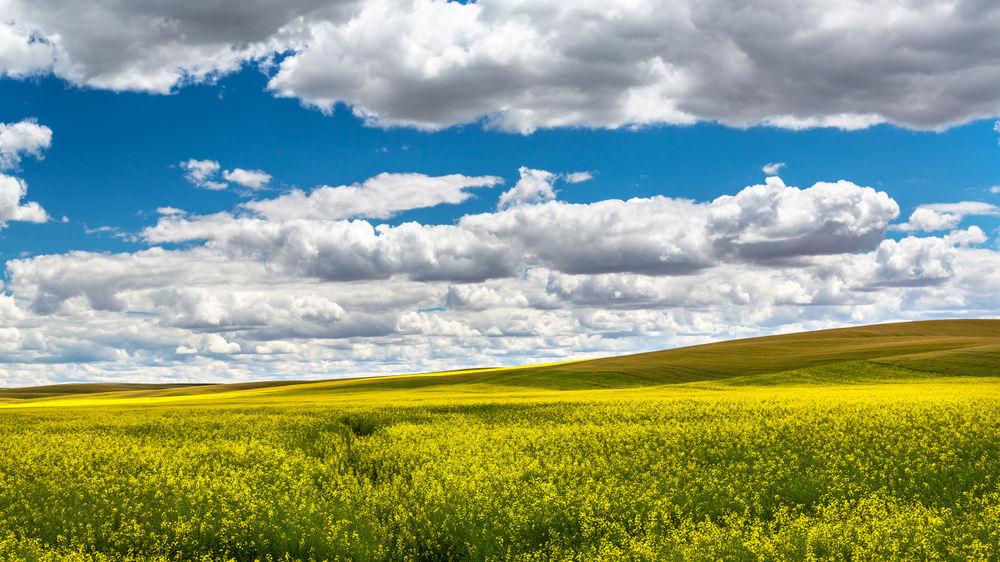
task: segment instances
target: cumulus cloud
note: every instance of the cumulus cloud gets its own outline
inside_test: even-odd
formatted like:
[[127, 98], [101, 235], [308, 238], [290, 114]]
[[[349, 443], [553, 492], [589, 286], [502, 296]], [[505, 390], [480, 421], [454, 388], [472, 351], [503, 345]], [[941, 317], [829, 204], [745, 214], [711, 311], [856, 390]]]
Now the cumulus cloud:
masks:
[[220, 335], [216, 334], [205, 334], [200, 336], [192, 346], [181, 344], [175, 350], [176, 355], [192, 355], [200, 353], [219, 355], [225, 355], [241, 352], [241, 347], [238, 343], [229, 341]]
[[245, 170], [240, 168], [236, 168], [232, 170], [226, 170], [221, 174], [225, 180], [232, 182], [247, 188], [256, 190], [266, 186], [271, 179], [271, 175], [261, 170]]
[[237, 353], [241, 351], [241, 347], [238, 343], [229, 341], [217, 334], [206, 334], [204, 337], [202, 347], [206, 352], [216, 354], [226, 354]]
[[845, 253], [874, 248], [885, 233], [888, 224], [898, 213], [898, 206], [888, 195], [847, 182], [819, 183], [805, 190], [787, 186], [774, 177], [767, 184], [747, 187], [734, 196], [724, 196], [707, 203], [661, 197], [600, 201], [588, 204], [568, 204], [556, 201], [535, 205], [517, 207], [492, 214], [463, 216], [458, 226], [483, 238], [493, 237], [518, 250], [527, 265], [537, 265], [568, 273], [624, 272], [662, 274], [686, 274], [722, 261], [782, 259], [816, 255]]
[[766, 175], [771, 176], [777, 175], [782, 168], [787, 165], [783, 162], [778, 162], [774, 163], [769, 163], [763, 166], [762, 170]]
[[[40, 159], [44, 150], [50, 146], [52, 137], [51, 129], [32, 120], [25, 120], [15, 123], [0, 123], [0, 169], [16, 168], [24, 156], [32, 156]], [[23, 179], [0, 173], [0, 228], [5, 227], [7, 222], [20, 221], [40, 223], [49, 220], [48, 213], [36, 202], [22, 202], [27, 193], [27, 184]], [[4, 38], [0, 32], [0, 42]]]
[[217, 181], [214, 179], [218, 176], [220, 169], [220, 165], [217, 161], [211, 160], [198, 160], [193, 158], [178, 164], [181, 169], [185, 170], [184, 177], [192, 184], [198, 187], [213, 190], [221, 190], [227, 187], [226, 183]]
[[411, 222], [394, 227], [383, 225], [374, 226], [365, 220], [344, 221], [294, 220], [272, 222], [260, 218], [234, 217], [224, 213], [202, 217], [161, 219], [157, 225], [144, 231], [143, 236], [149, 243], [173, 243], [203, 240], [230, 255], [247, 257], [262, 256], [272, 265], [292, 274], [334, 281], [350, 281], [387, 278], [399, 275], [418, 280], [440, 280], [473, 281], [512, 275], [514, 267], [509, 250], [501, 241], [473, 233], [451, 225], [423, 225]]
[[119, 296], [129, 291], [156, 286], [163, 283], [172, 283], [184, 278], [191, 284], [206, 283], [212, 284], [224, 281], [228, 276], [238, 278], [249, 273], [246, 264], [238, 264], [205, 251], [184, 253], [168, 252], [156, 247], [140, 252], [113, 255], [78, 251], [62, 254], [43, 255], [23, 260], [11, 260], [6, 263], [8, 273], [26, 281], [18, 295], [28, 300], [35, 313], [54, 314], [68, 301], [81, 296], [86, 306], [93, 309], [120, 312], [127, 310], [127, 305]]
[[967, 216], [1000, 215], [1000, 207], [984, 202], [964, 201], [959, 203], [939, 204], [927, 204], [918, 206], [910, 216], [908, 222], [892, 226], [895, 229], [905, 231], [922, 231], [931, 232], [955, 229]]
[[[632, 273], [574, 274], [538, 267], [521, 274], [469, 284], [408, 280], [397, 276], [363, 283], [318, 281], [281, 275], [257, 260], [224, 255], [209, 247], [178, 251], [150, 250], [135, 254], [79, 253], [14, 260], [9, 265], [11, 298], [0, 301], [0, 319], [11, 332], [0, 373], [7, 380], [52, 380], [32, 377], [94, 376], [99, 372], [141, 373], [158, 380], [210, 380], [262, 376], [270, 378], [409, 371], [534, 361], [635, 351], [778, 330], [804, 329], [921, 317], [940, 309], [975, 315], [996, 311], [995, 291], [1000, 289], [1000, 253], [971, 247], [985, 239], [981, 230], [973, 228], [944, 236], [885, 241], [870, 252], [816, 258], [807, 263], [771, 265], [720, 263], [685, 276]], [[58, 306], [44, 310], [33, 305], [44, 294], [66, 297]], [[118, 306], [100, 308], [102, 288], [110, 284]], [[44, 376], [27, 365], [45, 360]], [[155, 275], [132, 274], [135, 268]]]
[[[211, 190], [222, 190], [228, 188], [230, 182], [251, 190], [257, 190], [266, 186], [273, 179], [271, 175], [261, 170], [249, 170], [238, 168], [231, 170], [222, 170], [219, 162], [214, 160], [200, 160], [192, 158], [177, 164], [184, 172], [184, 176], [193, 186]], [[220, 177], [226, 181], [219, 181]]]
[[44, 125], [39, 125], [35, 120], [25, 120], [15, 123], [0, 123], [0, 170], [18, 167], [23, 156], [29, 155], [41, 159], [43, 150], [50, 146], [52, 137], [52, 130]]
[[[481, 279], [513, 275], [518, 265], [546, 267], [569, 273], [623, 272], [683, 275], [722, 261], [756, 261], [853, 252], [876, 247], [899, 208], [887, 194], [847, 182], [819, 183], [807, 189], [786, 186], [779, 178], [706, 203], [663, 197], [600, 201], [588, 204], [569, 204], [557, 201], [512, 207], [498, 212], [464, 216], [456, 226], [411, 224], [374, 226], [365, 220], [339, 220], [363, 211], [340, 208], [325, 198], [344, 188], [355, 194], [381, 193], [363, 186], [382, 185], [382, 175], [359, 186], [317, 189], [311, 196], [295, 193], [244, 205], [257, 216], [238, 216], [226, 213], [205, 216], [167, 215], [142, 233], [148, 243], [175, 243], [202, 240], [233, 255], [258, 256], [293, 271], [326, 279], [377, 279], [405, 273], [416, 279]], [[552, 180], [556, 174], [522, 167], [522, 178]]]
[[534, 204], [553, 200], [557, 197], [554, 187], [554, 183], [561, 180], [571, 184], [586, 182], [592, 179], [593, 175], [587, 171], [558, 174], [544, 170], [532, 169], [522, 166], [519, 170], [519, 179], [513, 188], [501, 194], [497, 207], [501, 209], [523, 204]]
[[445, 303], [449, 309], [487, 310], [507, 307], [516, 308], [524, 308], [530, 305], [530, 299], [521, 292], [516, 290], [501, 290], [483, 285], [453, 285], [449, 286], [445, 299]]
[[570, 275], [554, 272], [549, 274], [545, 290], [561, 302], [569, 302], [578, 307], [590, 307], [599, 310], [716, 310], [721, 306], [766, 317], [777, 308], [805, 306], [815, 307], [828, 305], [847, 306], [861, 304], [871, 299], [865, 292], [853, 292], [864, 287], [861, 275], [842, 275], [826, 267], [815, 265], [764, 269], [743, 264], [723, 264], [714, 268], [702, 270], [692, 275], [678, 278], [641, 274], [614, 273], [591, 275]]
[[328, 112], [343, 103], [368, 124], [432, 130], [472, 122], [507, 131], [529, 133], [539, 128], [574, 126], [612, 128], [715, 121], [738, 127], [757, 124], [794, 129], [821, 127], [859, 129], [885, 122], [918, 129], [938, 129], [1000, 114], [1000, 97], [991, 86], [1000, 79], [1000, 47], [991, 39], [1000, 23], [1000, 8], [984, 2], [928, 3], [921, 0], [890, 2], [777, 0], [750, 6], [730, 0], [684, 1], [667, 5], [649, 0], [613, 4], [486, 0], [471, 3], [391, 0], [299, 0], [278, 3], [222, 1], [192, 6], [171, 3], [139, 4], [122, 0], [104, 0], [71, 6], [51, 0], [7, 0], [0, 30], [0, 72], [14, 77], [49, 71], [75, 84], [99, 88], [167, 93], [190, 82], [209, 82], [252, 61], [270, 61], [283, 53], [267, 86], [277, 96], [292, 97]]
[[[37, 42], [45, 45], [31, 48], [33, 64], [19, 63], [19, 74], [49, 69], [59, 76], [81, 85], [118, 91], [128, 90], [167, 93], [182, 83], [209, 81], [222, 74], [238, 70], [243, 63], [294, 47], [297, 43], [294, 31], [303, 16], [318, 9], [328, 15], [336, 11], [338, 3], [309, 0], [276, 3], [264, 2], [217, 2], [194, 5], [164, 3], [139, 5], [125, 0], [100, 0], [76, 7], [52, 0], [11, 0], [4, 4], [4, 20], [12, 23], [22, 38], [29, 33], [28, 47]], [[14, 48], [22, 51], [26, 48], [23, 40], [13, 43]], [[15, 54], [6, 49], [0, 56], [0, 62]]]
[[[706, 203], [663, 197], [600, 201], [588, 204], [571, 204], [545, 199], [555, 196], [551, 183], [559, 176], [547, 171], [521, 168], [521, 179], [513, 189], [501, 195], [499, 212], [463, 216], [456, 225], [373, 225], [365, 220], [338, 220], [368, 212], [389, 216], [394, 209], [444, 200], [432, 191], [420, 192], [418, 204], [404, 192], [394, 202], [382, 185], [396, 185], [399, 178], [378, 176], [359, 186], [317, 189], [309, 197], [300, 192], [244, 204], [256, 216], [237, 216], [227, 212], [205, 216], [166, 215], [141, 235], [151, 244], [203, 241], [232, 255], [259, 256], [289, 272], [332, 280], [384, 279], [399, 274], [418, 280], [474, 281], [511, 275], [520, 267], [545, 267], [568, 273], [599, 273], [620, 272], [685, 275], [723, 261], [764, 261], [860, 251], [876, 247], [899, 208], [887, 194], [847, 182], [819, 183], [807, 189], [785, 186], [779, 178]], [[449, 197], [465, 197], [460, 187], [497, 179], [447, 177], [440, 185]]]
[[735, 125], [762, 123], [793, 129], [830, 126], [853, 129], [888, 121], [919, 128], [933, 128], [997, 113], [998, 101], [991, 95], [977, 94], [974, 86], [995, 73], [989, 48], [968, 49], [972, 37], [990, 37], [998, 13], [995, 9], [968, 5], [954, 11], [914, 1], [899, 5], [811, 2], [734, 8], [728, 0], [671, 4], [640, 2], [626, 5], [531, 3], [497, 1], [465, 5], [433, 2], [399, 3], [387, 0], [366, 2], [349, 22], [313, 25], [308, 46], [283, 62], [270, 88], [329, 110], [337, 100], [352, 104], [356, 113], [375, 123], [433, 128], [485, 118], [489, 124], [509, 131], [528, 132], [540, 127], [576, 125], [603, 127], [716, 120]]
[[253, 201], [245, 204], [246, 208], [268, 219], [283, 220], [294, 218], [311, 219], [340, 219], [358, 217], [385, 219], [407, 210], [430, 207], [442, 204], [458, 204], [473, 196], [472, 188], [491, 187], [503, 182], [501, 178], [494, 176], [480, 176], [474, 177], [455, 174], [434, 177], [416, 173], [382, 173], [361, 183], [337, 187], [323, 186], [315, 188], [307, 195], [299, 189], [274, 199]]
[[714, 238], [714, 244], [720, 252], [751, 260], [779, 259], [800, 256], [845, 253], [873, 248], [883, 237], [890, 221], [899, 216], [898, 204], [886, 194], [842, 180], [835, 183], [820, 182], [805, 190], [787, 186], [778, 177], [768, 177], [765, 185], [750, 186], [734, 196], [724, 196], [713, 201], [708, 224]]
[[662, 197], [626, 201], [610, 200], [586, 204], [570, 204], [554, 201], [542, 204], [515, 206], [497, 213], [465, 216], [460, 221], [458, 226], [483, 238], [492, 237], [501, 240], [508, 247], [517, 249], [523, 264], [531, 266], [544, 266], [571, 273], [593, 273], [615, 271], [650, 272], [664, 274], [684, 274], [710, 265], [713, 261], [712, 251], [705, 232], [704, 208], [693, 202]]
[[[338, 207], [310, 193], [291, 205], [286, 195], [252, 202], [278, 204], [201, 216], [166, 208], [142, 236], [153, 248], [124, 253], [72, 252], [8, 260], [5, 293], [0, 296], [0, 381], [8, 385], [121, 376], [160, 380], [237, 380], [249, 378], [306, 378], [525, 363], [621, 353], [773, 332], [950, 315], [989, 316], [1000, 314], [995, 296], [1000, 290], [1000, 255], [977, 226], [933, 236], [884, 237], [899, 208], [887, 194], [843, 180], [794, 188], [773, 177], [766, 182], [704, 202], [659, 196], [578, 204], [549, 200], [463, 217], [453, 224], [380, 224], [351, 217], [359, 210], [329, 211]], [[436, 184], [442, 195], [410, 200], [409, 205], [439, 204], [480, 184], [461, 176]], [[379, 177], [349, 187], [379, 201]], [[966, 205], [933, 207], [942, 212], [985, 210]], [[156, 245], [180, 242], [178, 250]]]
[[54, 47], [50, 42], [42, 40], [32, 34], [30, 30], [24, 28], [11, 21], [2, 21], [0, 25], [0, 76], [20, 78], [49, 71], [54, 62], [56, 53]]
[[955, 232], [941, 238], [935, 237], [922, 238], [908, 237], [899, 241], [885, 240], [880, 244], [874, 255], [875, 270], [872, 275], [872, 285], [893, 285], [912, 286], [941, 284], [953, 276], [959, 253], [958, 248], [985, 242], [986, 238], [981, 229], [974, 226], [966, 231]]
[[8, 221], [20, 221], [40, 223], [48, 220], [48, 215], [42, 207], [36, 202], [21, 202], [27, 193], [27, 185], [25, 181], [19, 178], [0, 173], [0, 228], [4, 227]]
[[514, 205], [536, 203], [553, 200], [556, 196], [553, 187], [554, 181], [559, 177], [555, 174], [544, 170], [530, 169], [522, 166], [519, 170], [520, 179], [512, 189], [500, 195], [498, 208], [506, 208]]
[[918, 207], [911, 215], [907, 223], [895, 225], [895, 229], [906, 231], [937, 231], [951, 229], [957, 227], [964, 217], [962, 214], [942, 212], [927, 208], [922, 208]]

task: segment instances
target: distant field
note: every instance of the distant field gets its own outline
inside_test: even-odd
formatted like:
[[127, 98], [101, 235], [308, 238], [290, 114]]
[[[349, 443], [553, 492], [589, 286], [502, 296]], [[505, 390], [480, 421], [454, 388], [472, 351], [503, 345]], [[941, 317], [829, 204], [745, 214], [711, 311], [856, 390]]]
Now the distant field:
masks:
[[517, 369], [495, 369], [379, 379], [233, 385], [81, 385], [0, 391], [0, 560], [449, 560], [566, 560], [999, 559], [1000, 555], [1000, 321], [939, 321], [875, 326], [742, 340], [617, 358]]

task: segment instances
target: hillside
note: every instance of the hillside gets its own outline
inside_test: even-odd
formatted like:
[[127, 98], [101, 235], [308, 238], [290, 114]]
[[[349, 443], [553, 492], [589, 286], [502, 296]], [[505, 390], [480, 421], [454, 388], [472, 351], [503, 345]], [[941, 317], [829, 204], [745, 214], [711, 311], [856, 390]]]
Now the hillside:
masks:
[[491, 392], [506, 389], [532, 389], [561, 390], [642, 387], [757, 376], [839, 364], [862, 362], [918, 372], [971, 376], [1000, 376], [1000, 320], [938, 320], [853, 327], [736, 340], [637, 354], [566, 363], [515, 368], [492, 368], [401, 376], [320, 381], [282, 381], [224, 384], [159, 385], [127, 384], [74, 384], [0, 390], [0, 404], [60, 403], [68, 399], [93, 401], [108, 398], [161, 399], [247, 397], [263, 393], [271, 397], [317, 394], [433, 389]]
[[0, 418], [0, 561], [40, 561], [434, 560], [1000, 560], [1000, 321], [953, 321], [882, 325], [739, 340], [628, 356], [514, 369], [486, 369], [368, 379], [217, 385], [62, 385], [3, 391]]
[[988, 367], [1000, 364], [992, 360], [1000, 351], [1000, 320], [936, 320], [845, 328], [727, 341], [655, 352], [600, 359], [559, 367], [568, 373], [611, 372], [647, 379], [659, 383], [671, 383], [770, 373], [843, 362], [864, 360], [903, 366], [912, 369], [954, 373], [955, 367], [977, 365], [983, 369], [964, 369], [963, 374], [999, 374]]

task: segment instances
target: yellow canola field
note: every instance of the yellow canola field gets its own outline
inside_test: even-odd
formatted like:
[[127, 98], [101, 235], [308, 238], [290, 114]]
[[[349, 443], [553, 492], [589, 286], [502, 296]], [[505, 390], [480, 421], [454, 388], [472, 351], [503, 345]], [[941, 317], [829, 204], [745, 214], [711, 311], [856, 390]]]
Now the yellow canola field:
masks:
[[222, 394], [187, 395], [165, 403], [103, 397], [50, 400], [47, 407], [0, 409], [0, 560], [782, 560], [995, 560], [1000, 558], [1000, 377], [942, 377], [867, 364], [816, 368], [759, 377], [628, 389], [568, 390], [506, 386], [484, 382], [418, 387], [273, 387]]

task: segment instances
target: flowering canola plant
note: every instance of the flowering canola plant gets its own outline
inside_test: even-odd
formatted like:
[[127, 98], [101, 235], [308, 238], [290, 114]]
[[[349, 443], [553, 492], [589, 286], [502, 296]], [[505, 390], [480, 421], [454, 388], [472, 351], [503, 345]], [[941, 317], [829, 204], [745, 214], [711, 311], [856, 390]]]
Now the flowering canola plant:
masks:
[[428, 391], [419, 389], [276, 392], [152, 404], [106, 401], [99, 405], [0, 409], [0, 559], [90, 561], [171, 560], [762, 560], [997, 559], [1000, 555], [1000, 377], [942, 377], [867, 364], [862, 367], [814, 368], [765, 377], [636, 388], [557, 390], [455, 384]]

